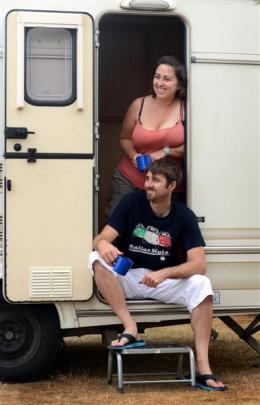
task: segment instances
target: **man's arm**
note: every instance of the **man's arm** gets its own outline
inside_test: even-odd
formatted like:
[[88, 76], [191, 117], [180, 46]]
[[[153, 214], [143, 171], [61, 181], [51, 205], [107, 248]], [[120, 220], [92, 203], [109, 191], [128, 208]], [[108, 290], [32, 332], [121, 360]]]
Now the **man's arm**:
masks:
[[186, 262], [176, 266], [163, 268], [163, 269], [151, 272], [145, 275], [140, 281], [141, 284], [145, 284], [150, 287], [155, 287], [167, 278], [182, 279], [187, 278], [193, 275], [197, 274], [206, 275], [206, 263], [204, 251], [204, 247], [196, 247], [187, 251], [187, 260]]
[[93, 248], [98, 251], [103, 259], [110, 265], [111, 265], [119, 254], [124, 254], [120, 250], [115, 247], [112, 243], [116, 238], [119, 234], [114, 228], [109, 225], [106, 225], [101, 232], [94, 239], [93, 244]]

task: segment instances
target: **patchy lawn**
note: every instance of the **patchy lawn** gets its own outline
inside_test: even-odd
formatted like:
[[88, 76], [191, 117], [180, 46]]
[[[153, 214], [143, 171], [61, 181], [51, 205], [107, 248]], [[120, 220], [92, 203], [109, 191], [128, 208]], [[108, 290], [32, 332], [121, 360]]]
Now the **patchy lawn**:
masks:
[[[215, 341], [210, 343], [210, 356], [212, 368], [216, 374], [229, 388], [224, 392], [208, 392], [180, 384], [150, 384], [126, 385], [124, 395], [117, 392], [115, 383], [111, 386], [106, 383], [107, 349], [101, 344], [99, 336], [89, 336], [81, 338], [65, 338], [65, 346], [61, 351], [52, 375], [44, 380], [32, 383], [16, 384], [0, 384], [0, 405], [81, 405], [89, 404], [156, 405], [171, 404], [186, 405], [209, 404], [214, 402], [219, 405], [224, 404], [245, 405], [258, 404], [260, 396], [260, 368], [259, 355], [240, 339], [226, 326], [217, 318], [214, 322], [214, 329], [218, 330], [219, 336]], [[152, 343], [181, 343], [193, 346], [193, 336], [189, 325], [182, 325], [152, 329], [147, 329], [141, 337]], [[132, 371], [154, 370], [171, 371], [175, 365], [175, 358], [173, 354], [167, 355], [140, 357], [129, 356], [125, 361]], [[248, 318], [242, 318], [244, 322], [248, 324]]]

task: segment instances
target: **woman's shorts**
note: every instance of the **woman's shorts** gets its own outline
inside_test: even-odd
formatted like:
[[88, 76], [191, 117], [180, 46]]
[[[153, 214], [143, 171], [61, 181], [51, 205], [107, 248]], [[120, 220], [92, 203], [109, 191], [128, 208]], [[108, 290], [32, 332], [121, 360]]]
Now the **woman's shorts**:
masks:
[[134, 186], [129, 180], [124, 177], [118, 169], [115, 169], [112, 177], [111, 190], [110, 195], [107, 206], [107, 215], [110, 216], [121, 199], [127, 194], [131, 192], [139, 189]]

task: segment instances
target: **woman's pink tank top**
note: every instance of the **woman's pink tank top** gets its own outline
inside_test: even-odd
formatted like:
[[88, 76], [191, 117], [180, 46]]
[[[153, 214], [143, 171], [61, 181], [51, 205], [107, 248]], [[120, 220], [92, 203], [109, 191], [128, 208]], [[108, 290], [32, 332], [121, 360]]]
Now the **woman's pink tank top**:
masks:
[[[184, 126], [180, 116], [179, 121], [174, 125], [170, 127], [157, 130], [153, 130], [145, 129], [138, 121], [136, 124], [132, 134], [132, 138], [136, 151], [141, 154], [154, 152], [160, 150], [165, 146], [174, 147], [180, 146], [184, 144]], [[137, 168], [133, 166], [129, 157], [124, 154], [118, 166], [118, 170], [136, 187], [144, 190], [145, 173], [139, 172]], [[184, 185], [182, 180], [175, 191], [179, 192], [184, 190]], [[183, 168], [184, 161], [183, 158], [176, 159]]]

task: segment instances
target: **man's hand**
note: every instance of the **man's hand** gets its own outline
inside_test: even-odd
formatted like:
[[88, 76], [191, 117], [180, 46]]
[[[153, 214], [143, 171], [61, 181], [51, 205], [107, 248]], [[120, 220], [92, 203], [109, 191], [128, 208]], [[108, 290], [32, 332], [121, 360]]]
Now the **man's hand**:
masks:
[[115, 247], [112, 243], [116, 238], [118, 236], [118, 232], [113, 228], [109, 225], [106, 225], [103, 229], [101, 233], [96, 236], [93, 242], [93, 248], [99, 251], [100, 254], [103, 259], [110, 265], [112, 265], [117, 256], [124, 253]]
[[164, 269], [160, 269], [162, 270], [153, 271], [146, 274], [145, 275], [139, 282], [140, 284], [144, 284], [150, 287], [154, 288], [162, 282], [167, 278], [167, 273], [166, 275]]
[[119, 255], [124, 253], [122, 252], [118, 249], [111, 243], [104, 239], [100, 239], [98, 243], [97, 248], [101, 256], [109, 265], [113, 265], [113, 263], [117, 257]]

